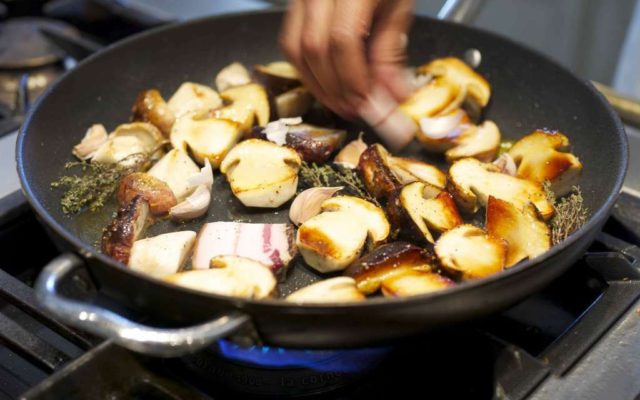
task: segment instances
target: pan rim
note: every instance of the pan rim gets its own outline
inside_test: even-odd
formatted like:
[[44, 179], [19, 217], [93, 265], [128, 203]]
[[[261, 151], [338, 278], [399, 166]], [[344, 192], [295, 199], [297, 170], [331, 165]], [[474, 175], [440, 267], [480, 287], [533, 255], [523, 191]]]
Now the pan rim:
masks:
[[615, 125], [615, 134], [620, 140], [620, 165], [622, 173], [618, 174], [612, 190], [600, 208], [590, 216], [588, 222], [562, 242], [538, 257], [521, 262], [515, 266], [485, 278], [462, 282], [449, 289], [415, 296], [396, 298], [370, 298], [362, 302], [336, 303], [299, 303], [289, 302], [284, 299], [245, 299], [207, 293], [173, 285], [130, 269], [103, 254], [90, 245], [74, 235], [49, 213], [36, 195], [26, 176], [23, 153], [28, 128], [41, 105], [48, 96], [75, 71], [124, 46], [143, 40], [148, 37], [188, 26], [206, 23], [220, 19], [239, 18], [249, 15], [282, 15], [283, 10], [267, 10], [247, 11], [203, 17], [184, 22], [177, 22], [145, 31], [112, 44], [84, 60], [74, 69], [66, 73], [55, 83], [45, 90], [28, 113], [18, 135], [16, 147], [16, 162], [22, 190], [30, 205], [47, 225], [74, 247], [76, 252], [81, 254], [83, 259], [88, 260], [94, 258], [112, 268], [117, 268], [128, 274], [169, 290], [181, 292], [225, 303], [231, 308], [242, 310], [247, 307], [255, 308], [284, 309], [324, 312], [343, 312], [355, 309], [383, 308], [424, 303], [447, 296], [452, 297], [459, 293], [497, 284], [510, 279], [517, 274], [522, 273], [555, 256], [599, 226], [609, 214], [622, 189], [629, 161], [628, 139], [621, 120], [600, 92], [587, 80], [579, 78], [568, 69], [541, 53], [501, 35], [481, 29], [435, 19], [425, 16], [416, 15], [415, 19], [428, 20], [432, 23], [452, 26], [456, 29], [487, 36], [494, 40], [516, 46], [553, 66], [574, 79], [594, 96], [606, 110]]

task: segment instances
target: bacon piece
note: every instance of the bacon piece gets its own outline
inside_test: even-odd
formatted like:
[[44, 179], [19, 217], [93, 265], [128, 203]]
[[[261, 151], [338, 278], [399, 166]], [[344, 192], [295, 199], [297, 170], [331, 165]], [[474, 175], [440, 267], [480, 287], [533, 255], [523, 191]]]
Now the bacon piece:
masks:
[[127, 264], [129, 260], [131, 249], [134, 243], [142, 234], [148, 224], [149, 218], [149, 203], [141, 196], [136, 196], [130, 202], [119, 209], [116, 216], [108, 227], [104, 230], [102, 238], [102, 252], [106, 254], [117, 261]]
[[212, 222], [204, 225], [199, 232], [192, 261], [193, 269], [208, 269], [212, 258], [224, 255], [230, 255], [248, 258], [258, 261], [270, 267], [273, 272], [278, 275], [282, 274], [291, 260], [298, 252], [294, 242], [294, 227], [290, 224], [268, 224], [225, 222]]

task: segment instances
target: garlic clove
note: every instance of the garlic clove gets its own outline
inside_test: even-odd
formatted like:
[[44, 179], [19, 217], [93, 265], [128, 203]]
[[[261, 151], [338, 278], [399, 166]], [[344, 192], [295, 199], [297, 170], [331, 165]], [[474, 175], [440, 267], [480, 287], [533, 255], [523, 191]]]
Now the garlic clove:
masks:
[[368, 146], [362, 139], [363, 134], [361, 132], [358, 139], [352, 141], [345, 146], [336, 156], [333, 163], [341, 166], [348, 168], [353, 169], [357, 168], [362, 153], [366, 150]]
[[205, 158], [204, 161], [205, 166], [201, 168], [200, 172], [192, 176], [188, 180], [189, 187], [196, 188], [201, 185], [204, 185], [210, 190], [213, 184], [213, 172], [211, 164], [207, 158]]
[[211, 189], [204, 184], [202, 184], [197, 187], [193, 193], [180, 203], [170, 209], [169, 213], [172, 219], [179, 220], [188, 220], [197, 218], [205, 214], [208, 210], [211, 199]]
[[433, 117], [420, 118], [420, 127], [423, 134], [431, 139], [442, 139], [459, 135], [461, 132], [460, 127], [464, 114], [461, 110], [450, 114]]
[[108, 134], [105, 128], [102, 124], [93, 124], [86, 132], [81, 142], [74, 147], [72, 153], [73, 155], [82, 160], [87, 160], [93, 157], [96, 150], [108, 140]]
[[493, 165], [497, 166], [502, 173], [512, 176], [516, 176], [517, 172], [517, 168], [514, 160], [512, 156], [507, 153], [504, 153], [498, 157], [494, 162], [493, 160]]
[[343, 189], [343, 187], [316, 187], [307, 189], [296, 196], [290, 207], [289, 216], [290, 220], [296, 225], [300, 225], [309, 219], [320, 213], [322, 203], [326, 200], [331, 197], [337, 192]]

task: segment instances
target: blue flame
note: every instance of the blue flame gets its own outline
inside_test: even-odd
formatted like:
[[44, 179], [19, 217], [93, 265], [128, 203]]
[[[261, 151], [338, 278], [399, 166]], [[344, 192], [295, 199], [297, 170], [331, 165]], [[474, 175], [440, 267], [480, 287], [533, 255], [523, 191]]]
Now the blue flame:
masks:
[[278, 347], [260, 346], [243, 347], [225, 340], [220, 340], [217, 345], [223, 356], [231, 360], [242, 362], [265, 368], [298, 368], [311, 369], [323, 372], [332, 372], [351, 373], [363, 371], [377, 364], [390, 349], [387, 347], [337, 350], [309, 350], [287, 349]]

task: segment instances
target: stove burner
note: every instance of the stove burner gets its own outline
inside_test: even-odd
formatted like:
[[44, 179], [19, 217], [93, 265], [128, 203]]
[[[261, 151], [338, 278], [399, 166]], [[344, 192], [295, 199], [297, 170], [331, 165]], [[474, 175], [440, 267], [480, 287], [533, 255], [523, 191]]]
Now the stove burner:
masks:
[[59, 21], [32, 17], [10, 19], [0, 25], [0, 69], [15, 69], [40, 67], [58, 62], [64, 57], [64, 53], [41, 34], [40, 29], [45, 28], [55, 31], [61, 31], [68, 35], [79, 36], [77, 30], [71, 26]]

